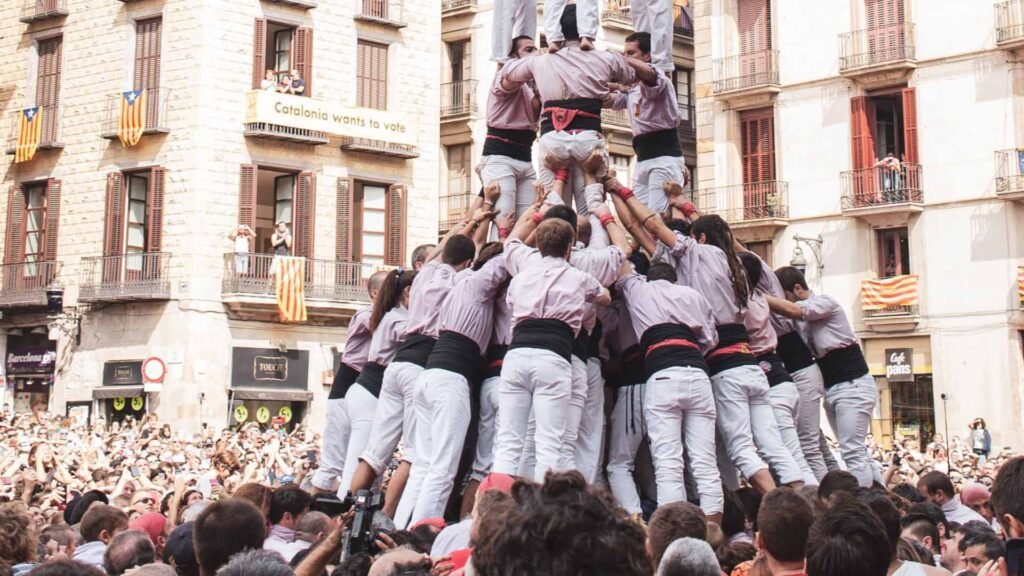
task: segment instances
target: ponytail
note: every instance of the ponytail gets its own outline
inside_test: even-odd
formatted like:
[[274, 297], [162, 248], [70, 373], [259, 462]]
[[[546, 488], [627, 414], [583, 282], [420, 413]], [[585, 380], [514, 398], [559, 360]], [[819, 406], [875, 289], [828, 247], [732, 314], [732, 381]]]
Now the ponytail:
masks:
[[370, 320], [371, 331], [375, 331], [386, 313], [400, 303], [404, 290], [412, 285], [417, 272], [398, 268], [389, 272], [382, 282], [373, 305], [373, 309]]
[[722, 250], [725, 254], [730, 271], [730, 278], [737, 305], [740, 309], [746, 309], [750, 294], [750, 288], [745, 271], [734, 249], [735, 243], [731, 230], [728, 225], [720, 216], [712, 214], [700, 217], [692, 226], [692, 233], [694, 237], [704, 235], [707, 244], [712, 245]]

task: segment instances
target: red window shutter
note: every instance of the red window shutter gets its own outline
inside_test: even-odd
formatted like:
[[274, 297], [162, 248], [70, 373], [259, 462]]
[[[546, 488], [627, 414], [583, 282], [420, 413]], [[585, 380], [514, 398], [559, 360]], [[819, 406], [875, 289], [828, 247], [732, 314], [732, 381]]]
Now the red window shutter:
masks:
[[[257, 173], [258, 167], [255, 165], [241, 165], [239, 196], [239, 225], [246, 225], [255, 232], [256, 226], [256, 215]], [[252, 253], [255, 248], [253, 244], [254, 239], [250, 238], [249, 243], [249, 249]]]
[[103, 255], [105, 255], [102, 274], [104, 282], [115, 282], [120, 280], [121, 262], [120, 256], [123, 254], [126, 211], [126, 194], [123, 175], [119, 172], [111, 172], [107, 176], [105, 226]]
[[25, 196], [23, 187], [19, 183], [10, 189], [7, 209], [7, 228], [4, 263], [9, 265], [21, 262], [23, 258], [25, 211]]
[[60, 216], [62, 181], [55, 179], [51, 179], [47, 181], [45, 194], [46, 196], [46, 210], [45, 214], [46, 228], [45, 232], [43, 256], [45, 261], [51, 262], [56, 260], [57, 254], [59, 232]]
[[852, 169], [857, 170], [868, 168], [873, 165], [874, 149], [872, 143], [871, 127], [868, 121], [868, 109], [870, 105], [870, 98], [866, 97], [856, 97], [851, 99], [851, 143]]
[[773, 109], [765, 109], [741, 113], [743, 184], [771, 181], [775, 179], [775, 151]]
[[905, 148], [905, 162], [911, 164], [919, 164], [918, 135], [916, 105], [916, 88], [907, 88], [902, 91]]
[[738, 0], [738, 26], [740, 38], [740, 54], [749, 54], [771, 49], [772, 44], [771, 37], [771, 17], [769, 0]]
[[256, 18], [254, 25], [253, 54], [252, 85], [252, 89], [259, 89], [262, 81], [265, 77], [266, 71], [265, 59], [266, 55], [266, 19], [262, 18]]
[[313, 32], [312, 28], [306, 27], [297, 27], [295, 37], [295, 46], [294, 67], [299, 71], [301, 78], [305, 80], [305, 89], [303, 93], [304, 96], [311, 97], [312, 93], [312, 89], [313, 71], [312, 67], [313, 47]]
[[146, 219], [147, 229], [147, 252], [158, 253], [162, 251], [162, 231], [165, 189], [166, 171], [163, 167], [153, 167], [150, 172]]
[[134, 89], [147, 89], [146, 128], [154, 128], [160, 125], [160, 75], [161, 53], [162, 18], [158, 17], [136, 22], [136, 35], [134, 81]]
[[336, 260], [340, 262], [353, 262], [352, 248], [353, 232], [352, 220], [353, 216], [353, 205], [352, 182], [349, 178], [337, 178], [336, 230]]
[[47, 143], [57, 141], [59, 133], [59, 96], [61, 83], [62, 57], [62, 36], [38, 41], [38, 61], [37, 82], [35, 104], [43, 108], [41, 141]]
[[293, 219], [294, 223], [293, 238], [293, 255], [312, 259], [313, 255], [316, 177], [314, 172], [301, 172], [298, 177], [293, 202]]
[[407, 197], [407, 189], [405, 185], [395, 184], [389, 188], [386, 199], [385, 260], [385, 264], [397, 266], [402, 265], [405, 259]]

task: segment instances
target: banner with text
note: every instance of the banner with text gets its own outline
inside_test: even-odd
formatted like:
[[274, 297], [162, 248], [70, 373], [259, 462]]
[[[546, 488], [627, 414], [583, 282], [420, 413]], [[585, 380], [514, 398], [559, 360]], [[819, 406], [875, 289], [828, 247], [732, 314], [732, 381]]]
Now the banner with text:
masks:
[[245, 123], [264, 123], [357, 138], [363, 138], [399, 144], [416, 145], [414, 124], [395, 114], [380, 110], [345, 106], [339, 103], [262, 90], [255, 90], [248, 93]]

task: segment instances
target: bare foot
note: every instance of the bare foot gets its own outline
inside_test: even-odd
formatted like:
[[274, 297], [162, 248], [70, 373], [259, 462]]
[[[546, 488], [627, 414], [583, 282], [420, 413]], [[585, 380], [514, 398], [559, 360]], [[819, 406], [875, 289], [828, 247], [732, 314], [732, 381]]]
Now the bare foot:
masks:
[[560, 50], [562, 46], [562, 42], [550, 42], [548, 45], [548, 52], [553, 54]]
[[589, 38], [585, 37], [581, 39], [580, 45], [580, 49], [585, 51], [589, 51], [594, 49], [593, 41]]
[[557, 157], [550, 153], [547, 153], [544, 158], [544, 162], [547, 167], [551, 170], [555, 172], [568, 167], [568, 161]]
[[605, 166], [605, 161], [604, 154], [599, 150], [594, 149], [591, 154], [580, 166], [586, 172], [593, 174], [599, 173]]

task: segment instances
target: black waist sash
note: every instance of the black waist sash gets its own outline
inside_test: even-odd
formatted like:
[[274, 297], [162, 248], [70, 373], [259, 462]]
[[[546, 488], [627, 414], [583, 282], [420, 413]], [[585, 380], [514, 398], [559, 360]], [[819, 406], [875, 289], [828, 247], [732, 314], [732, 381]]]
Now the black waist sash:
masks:
[[625, 386], [642, 384], [646, 381], [645, 362], [643, 351], [640, 345], [636, 344], [623, 351], [621, 356], [622, 374], [620, 386]]
[[518, 130], [495, 128], [489, 126], [483, 149], [483, 156], [500, 155], [527, 162], [532, 162], [532, 145], [537, 135], [535, 130]]
[[500, 377], [502, 367], [505, 355], [508, 349], [508, 345], [496, 344], [492, 343], [488, 348], [485, 358], [484, 380], [495, 377]]
[[511, 350], [521, 348], [533, 348], [551, 351], [570, 362], [573, 344], [573, 332], [570, 326], [564, 322], [553, 319], [527, 319], [518, 323], [513, 330], [512, 340], [507, 349]]
[[774, 352], [770, 352], [757, 356], [756, 360], [765, 373], [770, 386], [772, 387], [785, 382], [793, 382], [792, 377], [786, 368], [781, 358]]
[[424, 368], [436, 342], [436, 339], [422, 334], [414, 334], [406, 336], [405, 340], [397, 352], [393, 362], [406, 362], [415, 364]]
[[440, 332], [439, 337], [426, 364], [425, 369], [442, 369], [464, 376], [469, 384], [473, 384], [479, 375], [482, 357], [478, 346], [472, 339], [460, 333], [445, 330]]
[[674, 367], [691, 367], [700, 369], [707, 373], [709, 369], [702, 354], [695, 335], [689, 327], [681, 324], [665, 323], [652, 326], [643, 332], [640, 345], [644, 355], [645, 380], [649, 378], [661, 370]]
[[379, 397], [382, 385], [385, 370], [385, 366], [374, 362], [367, 362], [364, 366], [355, 383], [363, 387], [375, 397]]
[[813, 365], [815, 362], [812, 352], [800, 336], [796, 331], [793, 331], [778, 337], [777, 352], [789, 372], [793, 373]]
[[579, 332], [573, 341], [572, 348], [572, 356], [578, 358], [584, 362], [588, 360], [588, 354], [589, 334], [586, 329], [581, 328]]
[[355, 383], [361, 371], [356, 370], [342, 361], [334, 374], [334, 379], [328, 397], [329, 400], [340, 399], [344, 397], [351, 385]]
[[576, 98], [561, 100], [552, 100], [544, 103], [541, 118], [541, 135], [553, 131], [565, 131], [588, 130], [601, 131], [601, 115], [602, 103], [600, 99]]
[[870, 373], [859, 344], [854, 343], [848, 346], [832, 350], [816, 360], [821, 371], [826, 389], [838, 384], [856, 379]]
[[748, 347], [749, 338], [745, 326], [739, 323], [723, 324], [716, 326], [719, 340], [719, 345], [705, 356], [712, 376], [729, 369], [741, 366], [756, 365], [756, 359]]
[[683, 156], [677, 130], [673, 128], [655, 131], [633, 137], [633, 147], [636, 153], [637, 162], [664, 156], [679, 157]]

